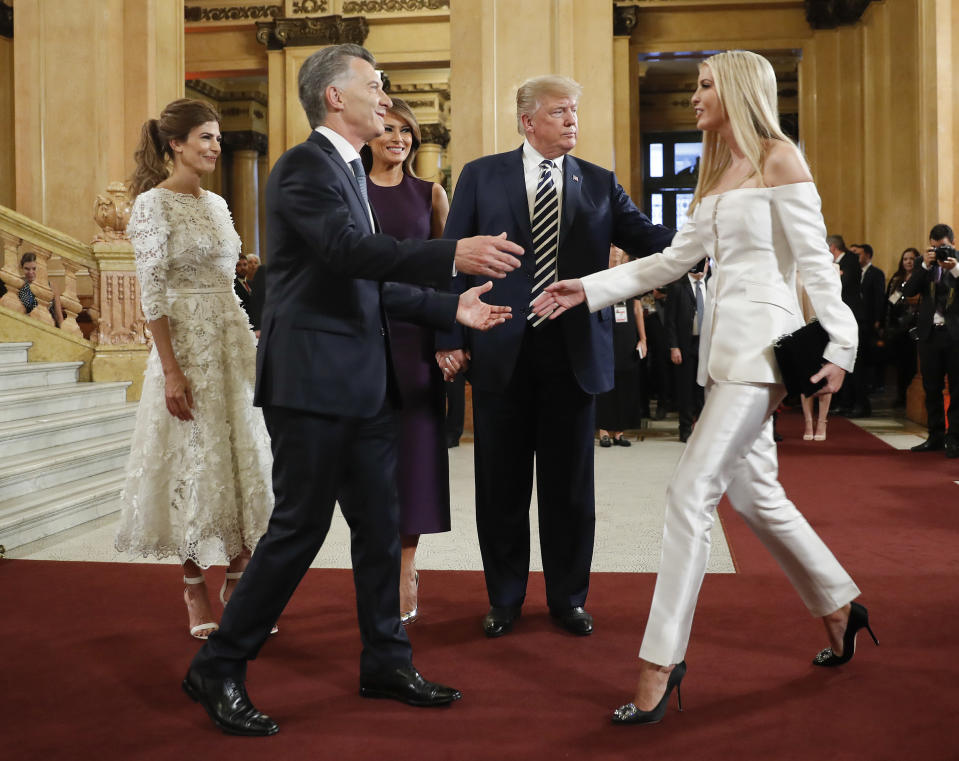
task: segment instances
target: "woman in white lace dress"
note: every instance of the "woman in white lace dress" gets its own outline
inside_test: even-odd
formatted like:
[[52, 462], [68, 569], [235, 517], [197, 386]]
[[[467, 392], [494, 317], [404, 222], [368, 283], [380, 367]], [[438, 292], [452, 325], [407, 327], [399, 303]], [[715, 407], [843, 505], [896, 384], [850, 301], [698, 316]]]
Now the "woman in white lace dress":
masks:
[[579, 279], [553, 284], [532, 306], [539, 313], [554, 316], [585, 302], [592, 311], [675, 280], [707, 254], [714, 260], [713, 295], [702, 324], [699, 381], [707, 389], [704, 409], [675, 470], [667, 493], [662, 557], [640, 653], [640, 673], [633, 700], [612, 713], [614, 724], [645, 724], [661, 720], [670, 694], [686, 674], [685, 654], [708, 555], [716, 507], [724, 493], [782, 567], [812, 615], [823, 619], [830, 645], [814, 658], [813, 665], [831, 667], [846, 663], [854, 656], [856, 632], [869, 627], [867, 609], [853, 600], [860, 594], [857, 586], [787, 496], [778, 480], [778, 464], [771, 417], [786, 392], [771, 349], [775, 339], [804, 325], [795, 287], [795, 271], [800, 270], [808, 296], [829, 338], [821, 369], [811, 380], [826, 380], [820, 393], [836, 392], [855, 361], [858, 330], [853, 316], [841, 299], [840, 281], [828, 250], [819, 197], [803, 156], [778, 125], [776, 75], [767, 59], [747, 51], [725, 51], [706, 60], [700, 67], [698, 87], [691, 100], [704, 139], [701, 169], [687, 223], [664, 252]]
[[137, 168], [130, 184], [135, 199], [127, 233], [134, 245], [142, 308], [154, 342], [147, 364], [133, 438], [115, 547], [141, 556], [178, 557], [183, 566], [190, 634], [203, 640], [217, 627], [201, 570], [221, 561], [229, 564], [219, 597], [225, 605], [255, 545], [266, 529], [273, 502], [270, 475], [272, 464], [269, 438], [260, 412], [252, 403], [255, 368], [255, 339], [231, 285], [241, 244], [224, 199], [200, 187], [201, 177], [213, 170], [220, 153], [219, 114], [207, 103], [183, 98], [168, 104], [159, 118], [146, 121], [136, 155]]

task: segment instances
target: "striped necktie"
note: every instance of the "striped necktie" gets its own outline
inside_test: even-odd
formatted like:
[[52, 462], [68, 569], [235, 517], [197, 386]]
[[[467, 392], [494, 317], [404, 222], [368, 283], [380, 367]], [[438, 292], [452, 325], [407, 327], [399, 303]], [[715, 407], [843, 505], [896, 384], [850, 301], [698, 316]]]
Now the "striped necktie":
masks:
[[[540, 170], [532, 217], [532, 230], [535, 268], [530, 305], [543, 292], [544, 288], [555, 281], [557, 273], [557, 258], [559, 225], [558, 198], [552, 175], [553, 161], [544, 160], [539, 164]], [[547, 317], [536, 315], [532, 310], [527, 317], [533, 327], [539, 327]]]

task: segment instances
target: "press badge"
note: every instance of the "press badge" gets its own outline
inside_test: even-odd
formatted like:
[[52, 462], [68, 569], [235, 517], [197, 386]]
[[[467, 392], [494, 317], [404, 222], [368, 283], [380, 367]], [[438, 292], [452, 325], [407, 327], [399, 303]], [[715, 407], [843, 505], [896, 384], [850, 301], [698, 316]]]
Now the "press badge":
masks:
[[627, 308], [625, 304], [617, 304], [614, 308], [614, 317], [616, 323], [627, 323]]

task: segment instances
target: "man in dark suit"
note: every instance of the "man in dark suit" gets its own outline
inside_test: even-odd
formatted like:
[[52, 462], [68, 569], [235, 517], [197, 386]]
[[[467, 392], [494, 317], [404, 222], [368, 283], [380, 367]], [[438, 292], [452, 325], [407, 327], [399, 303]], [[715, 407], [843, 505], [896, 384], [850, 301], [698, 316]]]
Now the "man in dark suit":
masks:
[[[937, 258], [936, 248], [942, 246], [953, 248], [954, 234], [952, 228], [944, 224], [936, 224], [930, 232], [930, 246], [924, 255], [922, 265], [916, 267], [913, 274], [903, 287], [903, 297], [921, 294], [917, 326], [919, 361], [925, 395], [928, 429], [928, 439], [911, 449], [917, 452], [945, 450], [947, 458], [959, 458], [959, 285], [956, 253], [954, 247], [946, 256]], [[942, 393], [948, 375], [950, 401], [948, 413], [948, 433]]]
[[388, 280], [447, 287], [453, 271], [499, 278], [520, 263], [508, 253], [523, 250], [502, 238], [398, 242], [389, 236], [372, 234], [377, 228], [366, 197], [366, 178], [357, 152], [361, 145], [384, 131], [383, 117], [391, 102], [384, 92], [371, 54], [357, 45], [329, 46], [310, 56], [299, 71], [299, 95], [314, 130], [307, 141], [288, 150], [272, 169], [267, 188], [269, 270], [261, 337], [258, 350], [255, 403], [261, 405], [273, 447], [275, 507], [268, 526], [226, 608], [220, 626], [193, 660], [182, 687], [201, 703], [218, 727], [233, 734], [270, 735], [278, 725], [252, 705], [244, 687], [246, 663], [255, 656], [324, 541], [337, 500], [351, 529], [351, 545], [361, 639], [360, 692], [362, 696], [395, 699], [417, 706], [445, 705], [461, 697], [455, 689], [426, 681], [412, 665], [410, 644], [399, 619], [400, 546], [395, 483], [395, 446], [393, 408], [398, 402], [384, 310], [451, 328], [453, 316], [481, 329], [503, 319], [477, 299], [478, 291], [442, 298], [410, 286], [381, 284]]
[[860, 290], [861, 312], [856, 316], [859, 329], [859, 359], [852, 378], [854, 404], [849, 414], [853, 417], [867, 417], [871, 415], [871, 404], [869, 398], [871, 387], [880, 381], [879, 332], [885, 316], [885, 277], [883, 272], [872, 264], [873, 250], [870, 244], [857, 244], [849, 247], [857, 256], [860, 268]]
[[[861, 267], [857, 256], [847, 248], [842, 235], [828, 235], [826, 239], [828, 248], [834, 257], [834, 262], [839, 268], [840, 272], [842, 301], [849, 307], [859, 324], [861, 324], [862, 310], [862, 298], [860, 289], [861, 277]], [[849, 414], [855, 405], [854, 396], [854, 385], [850, 374], [837, 394], [832, 409], [835, 414]], [[860, 366], [861, 350], [857, 355], [855, 370]]]
[[691, 433], [693, 424], [704, 404], [704, 390], [697, 382], [699, 355], [699, 336], [707, 298], [706, 281], [709, 260], [705, 259], [684, 277], [668, 286], [665, 307], [665, 333], [673, 367], [674, 393], [679, 419], [679, 440], [686, 443]]
[[240, 301], [241, 306], [250, 318], [250, 302], [252, 291], [250, 284], [247, 279], [248, 269], [248, 263], [244, 255], [241, 254], [236, 263], [235, 268], [234, 291]]
[[472, 161], [462, 168], [444, 233], [449, 238], [504, 231], [527, 249], [522, 266], [494, 285], [492, 300], [512, 307], [514, 318], [494, 335], [471, 332], [438, 338], [439, 361], [454, 370], [468, 367], [473, 399], [477, 525], [490, 606], [482, 625], [487, 636], [498, 637], [511, 630], [526, 596], [530, 549], [529, 515], [535, 455], [540, 537], [548, 607], [558, 624], [579, 636], [592, 633], [593, 619], [585, 609], [594, 536], [594, 396], [613, 387], [612, 309], [593, 314], [575, 309], [554, 322], [536, 317], [529, 308], [534, 297], [557, 278], [579, 277], [607, 267], [611, 242], [637, 257], [666, 248], [674, 232], [654, 224], [634, 206], [609, 170], [567, 155], [576, 144], [579, 85], [568, 78], [551, 76], [527, 80], [517, 92], [517, 122], [526, 142], [516, 150]]

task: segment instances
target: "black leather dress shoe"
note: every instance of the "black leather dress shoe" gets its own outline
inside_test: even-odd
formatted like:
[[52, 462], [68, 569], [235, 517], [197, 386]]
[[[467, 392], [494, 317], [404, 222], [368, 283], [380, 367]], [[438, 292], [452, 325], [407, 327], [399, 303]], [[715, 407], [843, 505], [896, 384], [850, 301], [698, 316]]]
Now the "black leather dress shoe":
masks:
[[593, 618], [583, 607], [579, 606], [560, 610], [551, 609], [550, 614], [556, 620], [558, 624], [571, 633], [576, 635], [583, 636], [590, 635], [593, 631]]
[[959, 458], [959, 441], [953, 438], [947, 438], [944, 443], [945, 451], [946, 458]]
[[945, 443], [942, 438], [930, 436], [927, 440], [918, 445], [912, 447], [911, 451], [916, 452], [939, 451], [943, 450], [945, 447]]
[[277, 733], [279, 727], [270, 717], [257, 710], [250, 701], [242, 681], [231, 678], [203, 677], [191, 668], [182, 683], [183, 689], [190, 698], [201, 704], [217, 727], [226, 733], [247, 736], [269, 736]]
[[369, 698], [381, 698], [398, 700], [412, 706], [423, 707], [431, 707], [447, 705], [461, 698], [461, 693], [453, 688], [425, 680], [412, 664], [386, 672], [360, 676], [360, 695]]
[[497, 607], [493, 605], [483, 620], [483, 630], [487, 637], [494, 638], [502, 636], [511, 630], [516, 619], [520, 618], [521, 612], [521, 608], [517, 606]]
[[683, 443], [687, 442], [691, 434], [691, 429], [680, 429], [679, 434], [679, 441]]

